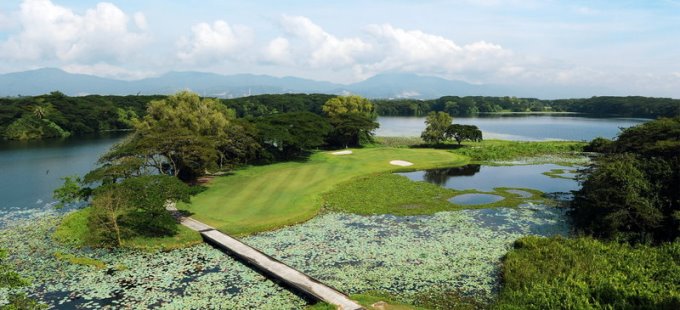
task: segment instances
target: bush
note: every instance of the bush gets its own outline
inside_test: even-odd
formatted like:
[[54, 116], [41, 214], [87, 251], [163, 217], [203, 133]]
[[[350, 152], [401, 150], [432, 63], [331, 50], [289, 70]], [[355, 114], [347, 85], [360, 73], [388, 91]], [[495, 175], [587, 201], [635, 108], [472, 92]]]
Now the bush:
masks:
[[510, 251], [503, 260], [502, 275], [504, 283], [496, 308], [501, 309], [597, 309], [601, 308], [618, 309], [680, 309], [680, 242], [665, 244], [659, 247], [633, 246], [626, 244], [603, 242], [590, 238], [565, 239], [560, 237], [547, 238], [533, 237], [526, 237], [516, 241], [514, 250]]
[[600, 137], [596, 137], [598, 138], [593, 139], [589, 144], [584, 147], [584, 151], [587, 152], [605, 153], [609, 153], [612, 151], [613, 143], [611, 140], [604, 138]]

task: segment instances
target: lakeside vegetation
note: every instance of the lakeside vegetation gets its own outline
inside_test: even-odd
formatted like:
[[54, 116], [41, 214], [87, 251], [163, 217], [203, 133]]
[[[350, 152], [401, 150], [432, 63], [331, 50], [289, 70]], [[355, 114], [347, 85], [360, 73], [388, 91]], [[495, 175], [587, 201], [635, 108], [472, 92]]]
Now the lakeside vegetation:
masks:
[[[170, 96], [94, 96], [70, 97], [56, 91], [43, 96], [11, 98], [0, 98], [0, 137], [13, 140], [22, 140], [55, 138], [114, 130], [133, 130], [133, 120], [144, 117], [150, 102], [165, 99]], [[400, 99], [391, 100], [375, 99], [371, 100], [375, 114], [385, 116], [424, 116], [431, 112], [444, 112], [453, 116], [469, 116], [484, 113], [511, 112], [569, 112], [596, 115], [654, 118], [663, 116], [670, 117], [680, 114], [680, 100], [665, 98], [635, 97], [595, 97], [583, 99], [542, 100], [531, 98], [499, 97], [486, 97], [472, 96], [466, 97], [447, 96], [436, 99], [428, 100]], [[286, 113], [307, 112], [322, 116], [326, 115], [323, 109], [324, 103], [337, 96], [325, 94], [269, 94], [230, 99], [214, 99], [232, 111], [236, 117], [251, 121], [257, 118]]]
[[680, 100], [668, 98], [655, 98], [635, 96], [621, 97], [606, 96], [576, 99], [543, 100], [534, 98], [498, 97], [469, 96], [465, 97], [451, 96], [446, 96], [436, 99], [428, 100], [406, 99], [382, 100], [373, 100], [379, 115], [394, 116], [425, 116], [431, 112], [444, 112], [454, 116], [471, 116], [483, 113], [508, 112], [569, 112], [599, 115], [652, 118], [663, 117], [672, 117], [680, 114]]

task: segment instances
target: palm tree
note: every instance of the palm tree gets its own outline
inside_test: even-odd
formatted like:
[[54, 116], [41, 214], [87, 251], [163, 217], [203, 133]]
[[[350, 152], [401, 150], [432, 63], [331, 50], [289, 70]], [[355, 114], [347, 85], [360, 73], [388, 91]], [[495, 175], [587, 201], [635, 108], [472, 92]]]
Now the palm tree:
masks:
[[32, 109], [32, 111], [33, 115], [37, 117], [39, 119], [43, 119], [47, 114], [47, 109], [43, 106], [34, 106]]

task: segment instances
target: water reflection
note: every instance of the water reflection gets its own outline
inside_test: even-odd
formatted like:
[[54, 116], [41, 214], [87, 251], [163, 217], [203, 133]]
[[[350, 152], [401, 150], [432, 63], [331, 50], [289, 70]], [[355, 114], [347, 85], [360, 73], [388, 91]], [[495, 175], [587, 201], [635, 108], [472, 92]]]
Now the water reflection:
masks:
[[442, 169], [436, 169], [403, 173], [398, 173], [414, 181], [424, 181], [444, 187], [460, 190], [466, 190], [470, 189], [489, 192], [499, 187], [528, 188], [539, 190], [545, 193], [569, 193], [580, 188], [577, 180], [561, 178], [552, 178], [542, 173], [556, 169], [573, 169], [575, 168], [552, 164], [505, 166], [489, 166], [473, 164], [459, 167]]
[[424, 171], [423, 178], [424, 181], [441, 186], [444, 186], [448, 180], [452, 177], [457, 176], [472, 176], [479, 172], [481, 168], [481, 165], [475, 164], [465, 165], [465, 166], [449, 168], [441, 169], [436, 169], [428, 170]]

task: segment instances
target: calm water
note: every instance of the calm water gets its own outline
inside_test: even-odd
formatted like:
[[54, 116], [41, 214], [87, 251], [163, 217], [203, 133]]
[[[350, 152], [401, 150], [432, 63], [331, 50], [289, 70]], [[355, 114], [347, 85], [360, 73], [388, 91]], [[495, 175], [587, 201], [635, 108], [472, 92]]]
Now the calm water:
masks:
[[92, 137], [79, 137], [62, 140], [32, 141], [28, 142], [6, 141], [0, 141], [0, 215], [10, 212], [32, 209], [48, 208], [53, 201], [52, 196], [52, 191], [63, 183], [61, 177], [73, 175], [83, 175], [95, 167], [96, 160], [115, 143], [121, 140], [125, 136], [119, 133], [104, 136]]
[[560, 178], [552, 178], [543, 174], [554, 169], [575, 169], [572, 167], [567, 167], [551, 164], [535, 165], [497, 166], [469, 165], [461, 167], [442, 169], [437, 169], [404, 173], [398, 173], [415, 181], [424, 181], [442, 186], [448, 188], [461, 190], [474, 189], [482, 191], [493, 191], [494, 188], [501, 187], [527, 188], [539, 190], [545, 193], [565, 193], [579, 189], [579, 184], [576, 180]]
[[477, 194], [473, 193], [471, 194], [466, 194], [458, 195], [448, 200], [451, 202], [460, 205], [475, 205], [488, 204], [500, 201], [505, 198], [502, 196], [490, 194]]
[[[465, 117], [454, 117], [454, 123], [476, 125], [482, 130], [485, 139], [497, 139], [531, 141], [546, 140], [591, 140], [597, 137], [614, 138], [620, 129], [633, 126], [648, 120], [643, 119], [619, 118], [597, 118], [569, 115], [495, 115], [493, 116]], [[425, 127], [425, 117], [379, 117], [380, 128], [376, 132], [376, 136], [419, 136]]]

